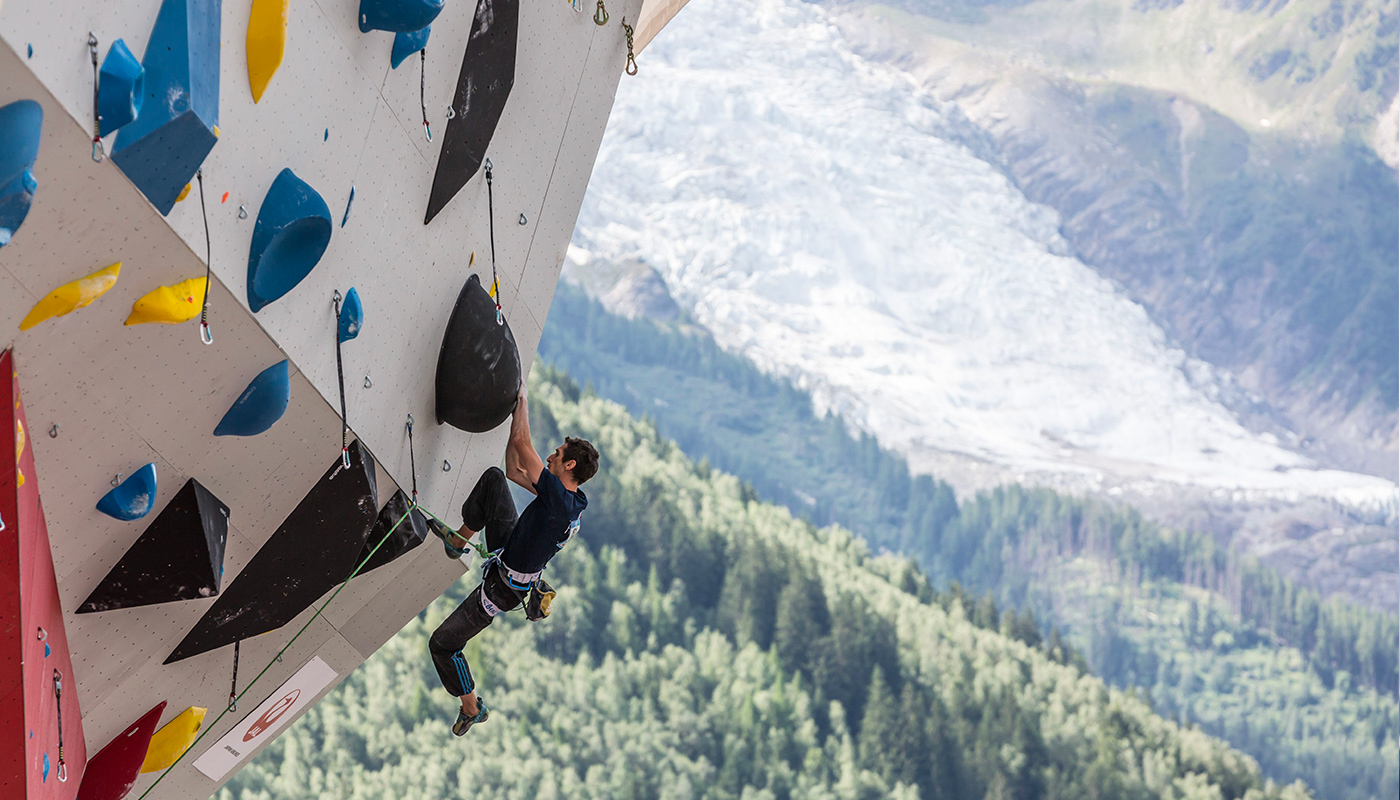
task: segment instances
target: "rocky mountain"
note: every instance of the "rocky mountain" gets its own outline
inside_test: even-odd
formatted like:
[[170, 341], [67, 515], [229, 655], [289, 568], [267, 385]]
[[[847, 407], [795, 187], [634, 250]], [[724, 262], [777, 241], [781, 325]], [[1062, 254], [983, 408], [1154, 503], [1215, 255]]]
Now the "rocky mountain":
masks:
[[[1380, 304], [1386, 277], [1379, 198], [1348, 189], [1310, 202], [1306, 213], [1329, 214], [1331, 228], [1286, 222], [1287, 196], [1245, 182], [1234, 196], [1225, 165], [1255, 176], [1254, 136], [1219, 112], [1147, 89], [1105, 85], [1090, 89], [1026, 68], [1019, 72], [961, 43], [933, 54], [915, 49], [918, 18], [897, 26], [889, 9], [828, 9], [791, 0], [711, 0], [689, 8], [645, 51], [643, 74], [623, 84], [579, 221], [567, 271], [623, 314], [657, 303], [657, 274], [684, 317], [710, 330], [719, 344], [811, 392], [820, 412], [833, 411], [963, 492], [1014, 481], [1124, 499], [1163, 520], [1232, 538], [1324, 590], [1390, 606], [1394, 596], [1396, 486], [1381, 463], [1394, 434], [1394, 391], [1386, 407], [1382, 358], [1346, 343], [1396, 338]], [[1278, 352], [1321, 360], [1296, 362], [1289, 391], [1355, 390], [1358, 400], [1336, 419], [1366, 435], [1323, 437], [1305, 415], [1263, 392]], [[1372, 261], [1286, 260], [1309, 248], [1282, 235], [1310, 236], [1330, 229], [1328, 244]], [[1314, 168], [1317, 181], [1391, 180], [1385, 173]], [[1306, 285], [1312, 305], [1289, 304], [1286, 288], [1326, 267]], [[982, 73], [938, 68], [951, 54], [981, 65]], [[1252, 278], [1259, 251], [1270, 253], [1273, 279]], [[647, 294], [624, 309], [624, 276]], [[967, 81], [943, 99], [925, 85], [951, 87], [951, 75]], [[1348, 306], [1337, 286], [1364, 289]], [[1313, 336], [1326, 316], [1333, 338]], [[1188, 213], [1184, 196], [1211, 207]], [[1078, 205], [1062, 210], [1038, 195]], [[1165, 141], [1179, 160], [1170, 170]]]
[[833, 17], [861, 55], [906, 70], [938, 98], [953, 103], [990, 137], [1002, 167], [1029, 199], [1060, 212], [1060, 231], [1081, 260], [1125, 290], [1186, 354], [1221, 368], [1246, 392], [1233, 409], [1261, 428], [1297, 433], [1289, 443], [1323, 463], [1395, 478], [1397, 471], [1397, 196], [1395, 147], [1397, 4], [1309, 0], [1275, 2], [1046, 0], [1025, 4], [958, 6], [912, 0], [897, 7], [857, 4], [833, 6]]

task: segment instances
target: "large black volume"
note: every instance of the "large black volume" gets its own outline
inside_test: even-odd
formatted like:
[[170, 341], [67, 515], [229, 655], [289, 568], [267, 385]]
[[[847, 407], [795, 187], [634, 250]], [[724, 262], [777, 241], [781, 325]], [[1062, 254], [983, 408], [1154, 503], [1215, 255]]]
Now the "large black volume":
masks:
[[475, 14], [451, 107], [454, 114], [447, 124], [425, 218], [426, 226], [477, 172], [481, 165], [512, 88], [515, 73], [519, 8], [519, 0], [478, 0]]
[[374, 462], [365, 448], [358, 440], [350, 445], [350, 468], [345, 467], [340, 458], [314, 486], [164, 662], [168, 664], [282, 627], [333, 587], [348, 578], [362, 549], [378, 509]]
[[409, 498], [402, 490], [398, 490], [381, 510], [360, 554], [356, 560], [356, 565], [363, 564], [358, 574], [363, 574], [391, 562], [422, 544], [428, 534], [428, 523], [423, 513], [413, 506]]
[[78, 608], [76, 613], [88, 613], [216, 596], [220, 589], [229, 519], [229, 508], [191, 477]]
[[508, 323], [497, 324], [495, 303], [481, 285], [478, 275], [472, 274], [461, 290], [443, 338], [437, 367], [435, 404], [437, 421], [465, 431], [477, 433], [492, 430], [509, 417], [515, 406], [521, 383], [521, 369], [517, 346]]

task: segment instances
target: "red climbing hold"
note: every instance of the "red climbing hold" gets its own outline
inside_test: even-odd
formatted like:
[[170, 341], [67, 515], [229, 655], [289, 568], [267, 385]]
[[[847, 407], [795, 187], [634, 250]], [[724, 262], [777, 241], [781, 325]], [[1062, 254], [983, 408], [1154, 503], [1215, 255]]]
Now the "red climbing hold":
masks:
[[226, 203], [230, 196], [230, 192], [226, 191], [222, 196], [221, 203]]
[[88, 762], [77, 800], [122, 800], [135, 783], [166, 704], [162, 701], [112, 740]]
[[30, 431], [27, 424], [12, 353], [0, 350], [0, 622], [0, 740], [0, 798], [20, 800], [72, 800], [76, 795], [87, 758], [82, 723], [48, 536], [40, 499]]

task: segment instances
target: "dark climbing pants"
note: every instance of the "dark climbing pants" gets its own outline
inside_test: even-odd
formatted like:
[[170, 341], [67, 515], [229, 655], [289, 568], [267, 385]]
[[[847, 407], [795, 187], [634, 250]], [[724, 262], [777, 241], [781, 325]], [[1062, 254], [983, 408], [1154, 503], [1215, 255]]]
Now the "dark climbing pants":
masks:
[[482, 474], [463, 505], [462, 514], [465, 525], [472, 531], [485, 531], [485, 546], [489, 552], [496, 552], [504, 547], [517, 522], [517, 512], [509, 487], [508, 479], [499, 467], [491, 467]]
[[486, 609], [482, 601], [482, 594], [500, 612], [510, 611], [520, 605], [520, 597], [498, 575], [498, 571], [492, 568], [483, 581], [435, 631], [430, 638], [428, 647], [438, 674], [446, 690], [455, 697], [461, 697], [473, 692], [475, 685], [470, 670], [462, 651], [467, 642], [491, 624], [493, 617]]

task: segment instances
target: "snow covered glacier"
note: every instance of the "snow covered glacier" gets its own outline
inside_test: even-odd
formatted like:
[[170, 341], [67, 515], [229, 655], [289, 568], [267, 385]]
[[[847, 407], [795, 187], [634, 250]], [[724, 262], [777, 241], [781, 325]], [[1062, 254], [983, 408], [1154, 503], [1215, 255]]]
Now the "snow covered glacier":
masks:
[[1073, 489], [1188, 486], [1256, 497], [1332, 497], [1352, 506], [1394, 508], [1397, 487], [1381, 478], [1320, 468], [1270, 435], [1249, 430], [1214, 397], [1208, 368], [1174, 349], [1143, 309], [1067, 251], [1054, 211], [1029, 202], [1001, 172], [977, 156], [977, 134], [955, 109], [920, 92], [908, 76], [854, 55], [820, 8], [791, 0], [707, 0], [690, 4], [645, 52], [637, 78], [624, 78], [577, 227], [571, 258], [642, 259], [660, 271], [675, 298], [723, 345], [810, 389], [820, 407], [833, 409], [909, 457], [912, 467], [946, 473], [951, 463], [988, 466], [1000, 479], [1033, 474]]

